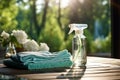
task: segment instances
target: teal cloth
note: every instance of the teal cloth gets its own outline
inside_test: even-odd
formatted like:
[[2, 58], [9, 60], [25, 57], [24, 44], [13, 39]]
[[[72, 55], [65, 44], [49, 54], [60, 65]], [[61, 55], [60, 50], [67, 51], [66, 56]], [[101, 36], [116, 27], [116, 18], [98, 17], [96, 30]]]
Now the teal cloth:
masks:
[[57, 52], [52, 53], [44, 51], [38, 52], [25, 52], [19, 53], [15, 56], [12, 56], [11, 59], [12, 61], [18, 63], [23, 65], [21, 66], [25, 66], [25, 68], [28, 67], [26, 68], [30, 70], [35, 69], [40, 69], [51, 68], [55, 68], [60, 67], [58, 68], [63, 67], [69, 67], [73, 64], [71, 59], [71, 55], [65, 48], [65, 50]]
[[[57, 56], [59, 54], [53, 54], [47, 51], [42, 51], [38, 52], [21, 52], [16, 55], [14, 55], [10, 58], [14, 61], [16, 61], [26, 64], [24, 65], [31, 63], [36, 63], [40, 61], [43, 61], [50, 60]], [[65, 51], [66, 51], [66, 50], [65, 49]], [[62, 52], [63, 52], [63, 51], [62, 50]], [[59, 52], [58, 51], [58, 53], [59, 53]]]

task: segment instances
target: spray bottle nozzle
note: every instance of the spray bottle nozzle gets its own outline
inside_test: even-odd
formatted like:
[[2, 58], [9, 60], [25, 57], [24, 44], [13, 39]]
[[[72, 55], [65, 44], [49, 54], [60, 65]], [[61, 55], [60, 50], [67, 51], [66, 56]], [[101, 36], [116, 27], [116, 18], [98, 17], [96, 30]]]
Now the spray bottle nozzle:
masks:
[[68, 34], [73, 33], [71, 32], [75, 31], [75, 35], [79, 34], [81, 37], [83, 37], [81, 36], [85, 37], [83, 34], [83, 30], [89, 26], [86, 24], [70, 24], [69, 26], [70, 30]]

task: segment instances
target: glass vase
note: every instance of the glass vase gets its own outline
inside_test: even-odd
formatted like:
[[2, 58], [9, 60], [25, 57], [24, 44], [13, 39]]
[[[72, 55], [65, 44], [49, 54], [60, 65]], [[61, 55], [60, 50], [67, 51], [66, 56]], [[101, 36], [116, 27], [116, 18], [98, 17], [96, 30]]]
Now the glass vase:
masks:
[[6, 50], [5, 58], [8, 58], [12, 56], [12, 55], [16, 55], [16, 52], [14, 44], [10, 42], [7, 47]]

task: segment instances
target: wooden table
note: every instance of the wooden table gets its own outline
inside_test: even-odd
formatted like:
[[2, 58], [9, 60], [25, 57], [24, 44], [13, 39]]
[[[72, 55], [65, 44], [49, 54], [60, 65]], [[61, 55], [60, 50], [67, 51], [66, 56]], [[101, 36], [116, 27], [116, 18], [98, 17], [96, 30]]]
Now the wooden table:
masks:
[[66, 69], [65, 71], [53, 72], [44, 72], [44, 73], [38, 70], [36, 71], [21, 70], [8, 68], [6, 67], [2, 64], [0, 64], [0, 74], [5, 74], [1, 76], [5, 77], [3, 76], [5, 75], [11, 75], [10, 78], [12, 78], [21, 79], [22, 77], [22, 80], [26, 79], [29, 80], [35, 80], [33, 79], [40, 80], [57, 80], [55, 79], [60, 80], [58, 79], [67, 80], [120, 80], [120, 60], [118, 59], [107, 58], [97, 57], [88, 57], [87, 60], [86, 68], [74, 67], [70, 69]]

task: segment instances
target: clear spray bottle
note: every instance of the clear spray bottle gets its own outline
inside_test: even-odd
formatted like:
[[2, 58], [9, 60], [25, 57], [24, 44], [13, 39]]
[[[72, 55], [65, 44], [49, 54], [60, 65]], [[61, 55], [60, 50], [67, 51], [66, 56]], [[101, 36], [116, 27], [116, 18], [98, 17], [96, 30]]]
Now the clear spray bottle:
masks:
[[85, 42], [86, 38], [83, 34], [83, 30], [89, 26], [86, 24], [70, 24], [69, 26], [70, 30], [68, 34], [73, 33], [71, 32], [75, 31], [75, 34], [72, 41], [72, 54], [73, 58], [74, 66], [85, 66], [87, 62], [86, 49], [86, 45], [85, 47], [86, 41]]

